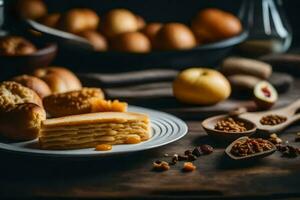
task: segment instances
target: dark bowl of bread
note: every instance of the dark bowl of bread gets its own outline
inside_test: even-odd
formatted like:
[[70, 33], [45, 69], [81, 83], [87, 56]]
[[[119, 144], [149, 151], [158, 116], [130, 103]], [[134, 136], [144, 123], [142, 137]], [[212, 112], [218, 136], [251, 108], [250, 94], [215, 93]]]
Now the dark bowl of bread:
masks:
[[56, 44], [52, 43], [43, 42], [42, 40], [32, 39], [28, 39], [22, 36], [9, 35], [0, 38], [0, 65], [1, 69], [0, 80], [4, 80], [18, 74], [27, 73], [31, 72], [36, 68], [41, 67], [48, 66], [54, 58], [56, 56], [57, 48]]
[[[214, 8], [208, 8], [201, 10], [187, 23], [175, 22], [152, 21], [145, 20], [143, 17], [125, 8], [116, 8], [109, 10], [101, 15], [92, 9], [86, 8], [71, 8], [62, 13], [48, 13], [38, 18], [28, 17], [23, 19], [30, 28], [40, 32], [50, 41], [55, 41], [65, 54], [57, 56], [63, 65], [73, 66], [77, 71], [84, 70], [99, 72], [120, 71], [126, 71], [147, 68], [164, 67], [168, 66], [178, 68], [188, 65], [211, 65], [220, 60], [230, 52], [232, 48], [245, 40], [248, 35], [248, 31], [244, 29], [239, 18], [229, 12]], [[82, 69], [78, 64], [84, 62], [88, 68]]]

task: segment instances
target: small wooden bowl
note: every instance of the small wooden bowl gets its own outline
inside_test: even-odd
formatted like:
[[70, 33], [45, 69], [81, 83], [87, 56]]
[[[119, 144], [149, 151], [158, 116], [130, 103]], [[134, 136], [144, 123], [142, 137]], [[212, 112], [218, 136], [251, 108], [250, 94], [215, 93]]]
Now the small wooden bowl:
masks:
[[224, 141], [227, 142], [231, 142], [241, 137], [248, 136], [249, 136], [255, 133], [257, 128], [255, 124], [248, 120], [240, 118], [237, 118], [237, 119], [245, 124], [247, 131], [241, 132], [229, 132], [217, 130], [215, 128], [216, 123], [220, 120], [228, 117], [228, 115], [217, 115], [219, 116], [212, 117], [207, 119], [202, 122], [202, 126], [207, 133], [209, 135], [218, 140]]
[[29, 73], [35, 69], [41, 67], [48, 66], [55, 57], [57, 52], [57, 45], [55, 44], [40, 43], [36, 45], [38, 49], [35, 53], [28, 55], [16, 55], [10, 56], [4, 55], [0, 55], [0, 65], [1, 71], [0, 76], [0, 80], [6, 80], [14, 76], [19, 75], [25, 73]]
[[225, 152], [231, 159], [236, 160], [245, 160], [256, 159], [260, 159], [268, 156], [274, 153], [277, 149], [275, 145], [270, 142], [271, 146], [272, 144], [272, 149], [258, 153], [252, 154], [245, 156], [241, 157], [233, 156], [235, 155], [231, 154], [231, 150], [233, 146], [236, 142], [248, 139], [248, 137], [241, 137], [231, 143], [225, 150]]

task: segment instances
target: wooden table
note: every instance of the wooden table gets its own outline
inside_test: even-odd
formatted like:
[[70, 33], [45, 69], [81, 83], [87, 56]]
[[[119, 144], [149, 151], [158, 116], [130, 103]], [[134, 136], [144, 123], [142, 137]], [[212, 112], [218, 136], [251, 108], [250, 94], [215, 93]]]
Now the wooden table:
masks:
[[[189, 128], [187, 136], [178, 141], [160, 148], [143, 152], [127, 154], [117, 156], [87, 160], [75, 161], [59, 159], [46, 160], [39, 158], [32, 158], [24, 156], [16, 156], [5, 153], [0, 154], [0, 196], [13, 198], [18, 197], [41, 197], [53, 199], [70, 197], [85, 198], [106, 198], [111, 197], [119, 199], [144, 199], [155, 198], [160, 199], [165, 197], [172, 198], [192, 199], [205, 198], [213, 199], [230, 198], [240, 199], [253, 197], [285, 199], [290, 198], [300, 198], [300, 158], [284, 158], [277, 152], [263, 160], [244, 163], [230, 161], [224, 154], [224, 149], [227, 145], [218, 144], [206, 135], [202, 128], [199, 120], [187, 121]], [[195, 163], [197, 170], [190, 173], [181, 172], [182, 162], [165, 172], [152, 172], [152, 162], [156, 160], [168, 160], [163, 154], [183, 153], [186, 149], [190, 149], [201, 144], [211, 144], [215, 149], [214, 154], [200, 157]], [[300, 143], [294, 143], [295, 132], [300, 131], [300, 124], [290, 128], [281, 134], [282, 139], [299, 147]], [[284, 97], [293, 99], [300, 94], [298, 89], [300, 84], [297, 80], [294, 90]]]

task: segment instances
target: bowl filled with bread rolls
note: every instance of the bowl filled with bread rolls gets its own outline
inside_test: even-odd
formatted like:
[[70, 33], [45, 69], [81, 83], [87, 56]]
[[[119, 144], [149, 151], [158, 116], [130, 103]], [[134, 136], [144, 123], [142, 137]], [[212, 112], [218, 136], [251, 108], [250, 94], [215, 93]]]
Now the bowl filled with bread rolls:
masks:
[[44, 66], [48, 66], [55, 57], [57, 50], [57, 45], [53, 43], [49, 43], [44, 41], [26, 37], [18, 35], [8, 35], [6, 36], [0, 37], [0, 63], [1, 69], [0, 80], [4, 80], [18, 74], [30, 72], [36, 68]]
[[[167, 22], [155, 21], [149, 22], [140, 15], [128, 9], [122, 8], [114, 8], [102, 13], [96, 13], [93, 9], [85, 8], [71, 8], [62, 13], [46, 13], [38, 18], [34, 17], [25, 17], [25, 22], [33, 29], [42, 33], [46, 37], [58, 43], [64, 49], [64, 64], [75, 66], [78, 61], [74, 55], [80, 55], [80, 60], [85, 62], [89, 67], [89, 71], [108, 71], [117, 67], [122, 71], [122, 69], [126, 70], [130, 67], [141, 68], [171, 66], [193, 65], [198, 64], [206, 65], [219, 60], [225, 56], [233, 47], [246, 39], [248, 34], [238, 17], [226, 11], [215, 8], [209, 8], [203, 9], [194, 14], [194, 17], [187, 23], [172, 21]], [[105, 65], [105, 67], [99, 67], [99, 65]]]

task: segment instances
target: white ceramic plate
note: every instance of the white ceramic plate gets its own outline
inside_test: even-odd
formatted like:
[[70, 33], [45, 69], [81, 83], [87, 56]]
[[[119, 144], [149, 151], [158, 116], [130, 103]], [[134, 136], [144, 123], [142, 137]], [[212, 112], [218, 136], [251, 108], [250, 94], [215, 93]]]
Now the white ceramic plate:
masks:
[[94, 148], [90, 148], [75, 150], [44, 150], [38, 149], [38, 141], [34, 140], [25, 142], [12, 143], [8, 143], [0, 141], [0, 150], [8, 151], [18, 153], [29, 154], [34, 156], [51, 157], [87, 157], [108, 155], [132, 152], [145, 150], [154, 148], [162, 146], [168, 144], [177, 140], [183, 137], [187, 133], [188, 129], [186, 123], [174, 116], [163, 112], [153, 110], [140, 107], [133, 106], [129, 106], [129, 111], [134, 112], [138, 112], [147, 114], [150, 116], [151, 124], [151, 133], [152, 137], [147, 141], [138, 144], [122, 145], [114, 145], [112, 150], [108, 151], [95, 151]]

